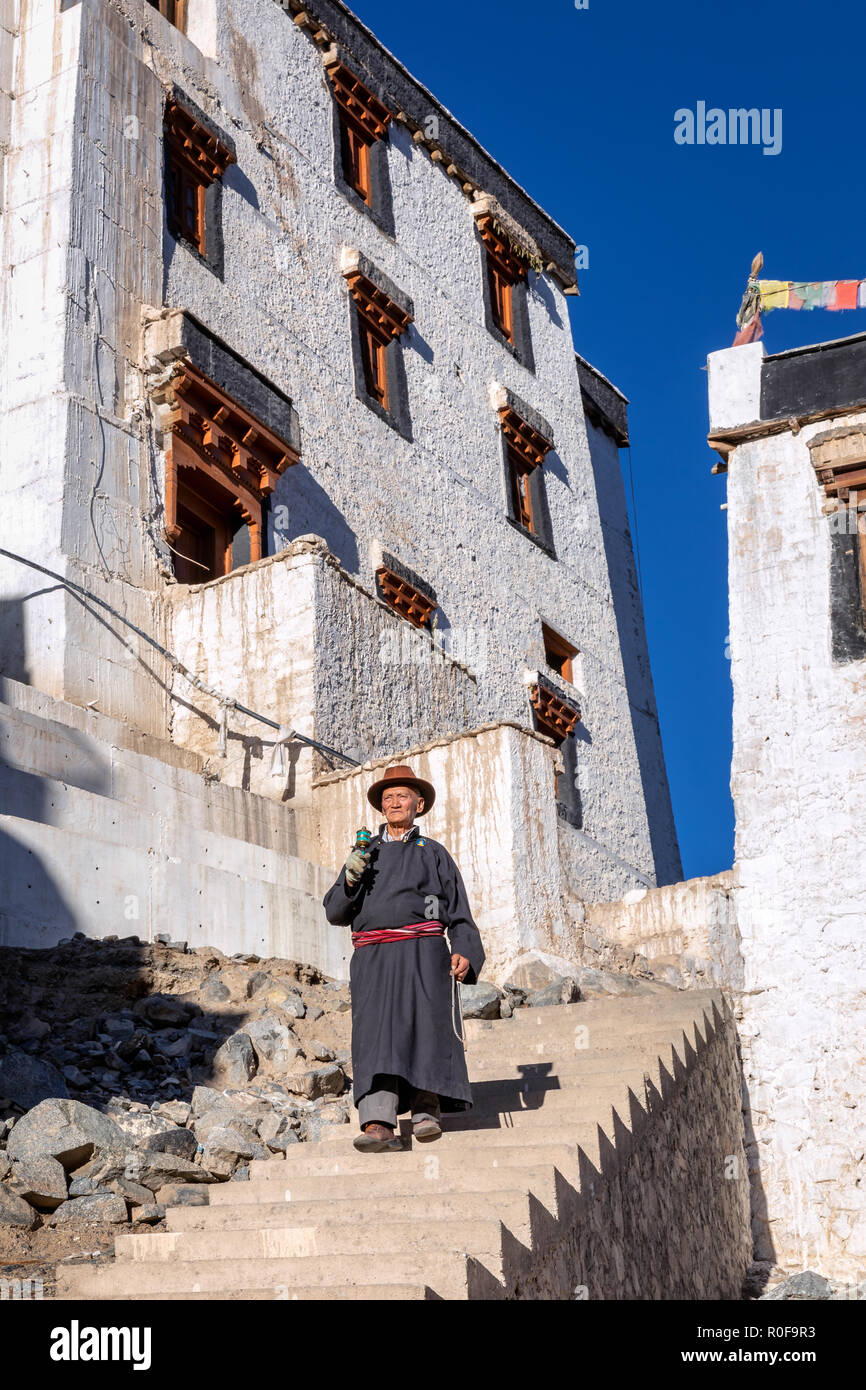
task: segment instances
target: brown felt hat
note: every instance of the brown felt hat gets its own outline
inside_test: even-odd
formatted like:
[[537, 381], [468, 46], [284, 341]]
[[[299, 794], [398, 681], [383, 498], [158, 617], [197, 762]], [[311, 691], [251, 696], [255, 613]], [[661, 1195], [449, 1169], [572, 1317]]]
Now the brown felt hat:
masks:
[[434, 802], [436, 793], [431, 783], [414, 775], [407, 765], [394, 765], [387, 768], [383, 777], [368, 788], [367, 799], [381, 813], [382, 794], [390, 786], [409, 786], [424, 796], [424, 809], [417, 814], [424, 815], [430, 810]]

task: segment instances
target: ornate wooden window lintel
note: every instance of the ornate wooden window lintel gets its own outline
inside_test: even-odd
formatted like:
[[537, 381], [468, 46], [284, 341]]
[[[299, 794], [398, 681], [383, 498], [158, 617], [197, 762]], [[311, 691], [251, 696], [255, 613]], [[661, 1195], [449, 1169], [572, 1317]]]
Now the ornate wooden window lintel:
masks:
[[373, 206], [370, 148], [378, 140], [386, 136], [391, 113], [356, 76], [337, 59], [325, 67], [333, 88], [339, 113], [342, 167], [345, 180], [368, 206]]
[[530, 697], [535, 710], [539, 731], [555, 739], [558, 745], [573, 731], [580, 717], [580, 709], [566, 701], [542, 681], [539, 681], [530, 688]]
[[417, 627], [421, 628], [427, 626], [433, 613], [437, 607], [436, 603], [403, 578], [384, 566], [379, 566], [376, 571], [377, 578], [385, 599], [394, 609]]
[[487, 273], [493, 322], [509, 343], [515, 345], [513, 286], [526, 277], [527, 269], [526, 263], [516, 254], [508, 241], [496, 230], [492, 216], [479, 217], [477, 224], [487, 253]]
[[543, 463], [545, 457], [552, 447], [552, 442], [530, 426], [515, 410], [508, 406], [502, 406], [499, 411], [502, 431], [510, 447], [532, 467], [539, 466]]
[[[178, 511], [194, 514], [201, 526], [210, 525], [216, 536], [216, 553], [211, 565], [200, 568], [214, 570], [199, 578], [211, 578], [231, 570], [231, 535], [240, 523], [249, 526], [250, 562], [263, 558], [262, 517], [264, 502], [287, 467], [299, 461], [299, 453], [190, 364], [184, 362], [153, 397], [168, 408], [163, 423], [166, 469], [164, 534], [172, 546], [184, 532], [184, 522]], [[218, 515], [219, 526], [211, 520]]]
[[339, 61], [335, 60], [325, 68], [333, 87], [335, 98], [347, 121], [356, 126], [361, 134], [371, 142], [384, 137], [392, 114], [384, 104], [378, 100], [365, 84]]
[[346, 276], [351, 295], [359, 310], [381, 335], [389, 339], [399, 336], [407, 329], [412, 319], [412, 315], [400, 307], [359, 270], [354, 270]]

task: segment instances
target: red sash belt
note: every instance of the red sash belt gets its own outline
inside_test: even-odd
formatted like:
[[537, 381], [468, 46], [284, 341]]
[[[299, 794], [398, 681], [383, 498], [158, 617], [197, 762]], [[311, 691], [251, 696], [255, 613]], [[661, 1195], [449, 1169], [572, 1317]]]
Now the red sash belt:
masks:
[[398, 941], [413, 938], [444, 935], [444, 925], [436, 919], [399, 927], [356, 931], [352, 932], [353, 947], [357, 947], [384, 942]]

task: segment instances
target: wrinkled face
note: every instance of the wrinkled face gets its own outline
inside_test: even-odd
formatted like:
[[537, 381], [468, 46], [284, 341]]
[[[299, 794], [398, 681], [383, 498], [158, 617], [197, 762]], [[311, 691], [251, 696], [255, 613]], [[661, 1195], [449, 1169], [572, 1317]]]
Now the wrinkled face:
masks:
[[423, 797], [414, 789], [406, 786], [392, 785], [385, 790], [382, 797], [381, 808], [386, 817], [389, 827], [396, 826], [403, 828], [411, 826], [418, 811], [424, 808]]

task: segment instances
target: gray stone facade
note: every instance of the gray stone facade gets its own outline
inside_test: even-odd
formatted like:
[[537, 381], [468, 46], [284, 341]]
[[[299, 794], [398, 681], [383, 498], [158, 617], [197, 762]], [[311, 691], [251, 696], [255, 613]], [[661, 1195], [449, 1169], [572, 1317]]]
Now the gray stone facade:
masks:
[[[624, 398], [574, 352], [565, 297], [576, 289], [572, 240], [340, 3], [319, 4], [315, 12], [264, 0], [201, 0], [182, 34], [142, 0], [82, 0], [74, 4], [0, 4], [1, 71], [17, 100], [0, 106], [0, 140], [4, 143], [1, 433], [3, 544], [86, 587], [171, 650], [177, 636], [212, 686], [241, 701], [254, 685], [257, 710], [361, 761], [499, 719], [535, 727], [528, 689], [545, 666], [542, 621], [580, 651], [574, 685], [550, 682], [580, 706], [580, 725], [564, 766], [581, 802], [559, 821], [561, 868], [572, 895], [595, 901], [681, 877], [617, 454], [627, 433]], [[269, 497], [265, 559], [203, 586], [177, 584], [165, 534], [166, 443], [155, 391], [181, 361], [190, 362], [301, 453]], [[206, 755], [216, 753], [217, 727], [206, 701], [178, 700], [177, 681], [134, 633], [81, 599], [9, 561], [0, 561], [4, 674]], [[208, 255], [168, 231], [163, 110], [172, 95], [236, 157], [208, 193]], [[373, 214], [336, 174], [335, 102], [324, 62], [340, 59], [392, 113], [375, 177], [387, 179], [388, 217]], [[359, 265], [412, 319], [388, 351], [399, 358], [399, 401], [388, 419], [360, 391], [346, 265]], [[511, 523], [497, 403], [504, 395], [544, 422], [554, 443], [535, 482], [543, 488], [550, 543], [544, 545]], [[317, 568], [312, 670], [290, 676], [287, 640], [302, 618], [276, 607], [261, 625], [262, 566], [300, 539], [320, 537], [336, 565]], [[516, 353], [491, 328], [477, 213], [491, 211], [528, 258]], [[387, 630], [406, 621], [383, 614], [375, 573], [384, 553], [436, 593], [435, 674]], [[328, 760], [302, 747], [293, 786], [301, 804]], [[238, 771], [213, 763], [222, 777], [248, 788], [264, 753], [253, 738]], [[188, 626], [219, 610], [228, 626]]]

